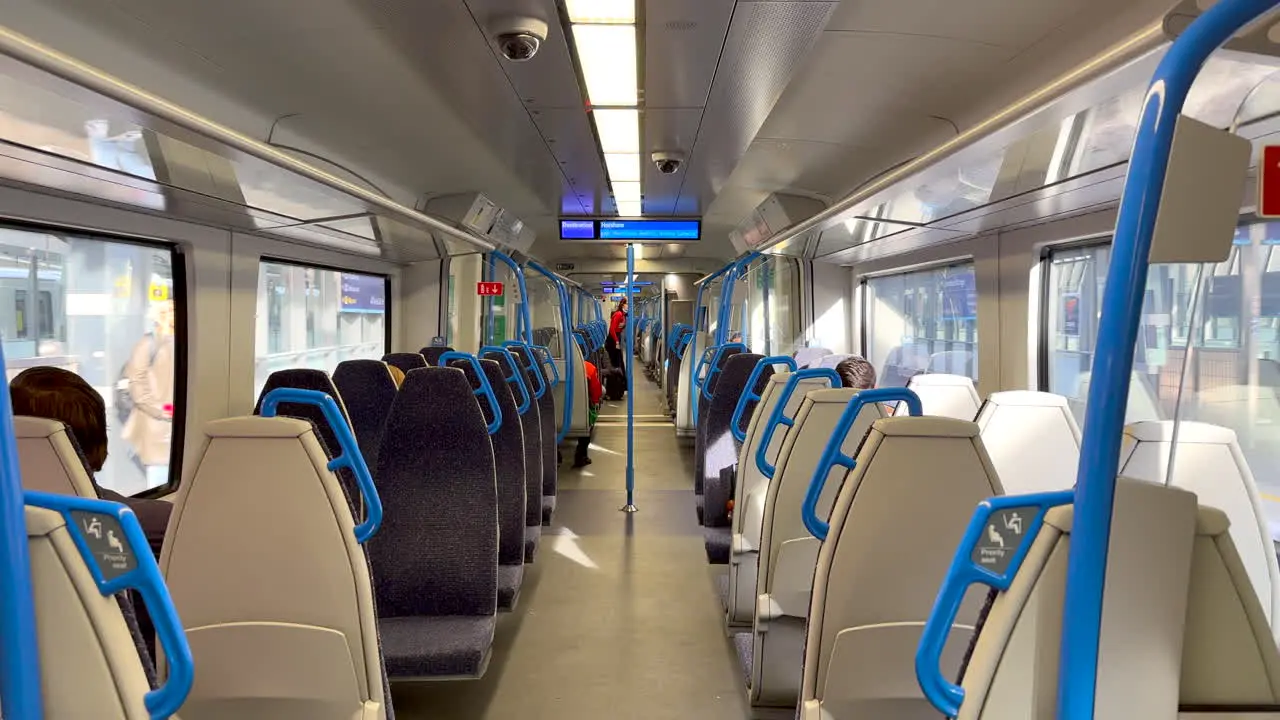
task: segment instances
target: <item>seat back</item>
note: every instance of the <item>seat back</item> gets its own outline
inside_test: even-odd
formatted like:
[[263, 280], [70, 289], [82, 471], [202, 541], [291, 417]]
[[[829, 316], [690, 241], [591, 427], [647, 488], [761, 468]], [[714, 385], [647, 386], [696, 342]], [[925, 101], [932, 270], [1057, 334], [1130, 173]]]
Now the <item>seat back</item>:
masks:
[[706, 348], [707, 332], [694, 331], [680, 358], [681, 372], [676, 379], [675, 402], [676, 415], [675, 419], [677, 434], [686, 437], [696, 434], [696, 427], [693, 421], [693, 403], [697, 401], [693, 394], [696, 385], [691, 381], [691, 372], [696, 371], [696, 365]]
[[[1126, 406], [1125, 423], [1132, 423], [1150, 420], [1161, 420], [1163, 416], [1158, 406], [1153, 392], [1144, 376], [1135, 371], [1131, 373], [1128, 400]], [[1087, 399], [1091, 382], [1091, 372], [1084, 372], [1079, 375], [1076, 395], [1071, 401], [1079, 406], [1079, 414], [1084, 418], [1085, 403]]]
[[[737, 460], [740, 445], [732, 432], [732, 420], [739, 401], [758, 362], [764, 356], [748, 353], [738, 353], [727, 359], [722, 372], [718, 374], [713, 397], [706, 407], [705, 432], [704, 442], [701, 447], [702, 455], [701, 468], [704, 488], [708, 488], [711, 483], [716, 483], [720, 494], [713, 498], [709, 494], [704, 513], [704, 524], [710, 527], [720, 527], [729, 525], [726, 502], [732, 498], [732, 485], [720, 487], [720, 471], [732, 467]], [[761, 377], [765, 377], [773, 371], [771, 367], [765, 370]]]
[[1127, 477], [1189, 490], [1197, 495], [1201, 504], [1221, 510], [1230, 518], [1232, 540], [1256, 591], [1267, 622], [1273, 625], [1280, 617], [1280, 572], [1257, 485], [1237, 442], [1235, 433], [1229, 429], [1197, 422], [1184, 421], [1179, 424], [1176, 451], [1172, 453], [1173, 473], [1169, 473], [1174, 427], [1172, 421], [1145, 421], [1126, 426], [1119, 471]]
[[858, 356], [851, 354], [833, 354], [824, 355], [809, 366], [819, 368], [831, 368], [833, 369], [843, 361]]
[[[322, 392], [334, 399], [349, 425], [350, 417], [340, 393], [327, 373], [321, 370], [302, 368], [274, 371], [268, 378], [256, 402], [253, 414], [260, 415], [264, 398], [272, 391], [279, 388], [292, 388]], [[309, 404], [285, 402], [278, 405], [277, 415], [302, 419], [311, 423], [320, 441], [322, 448], [330, 458], [335, 457], [340, 446], [336, 430], [319, 407]], [[352, 504], [353, 511], [359, 512], [361, 507], [361, 496], [353, 473], [346, 467], [337, 472], [341, 487]], [[374, 472], [375, 466], [370, 465], [370, 470]]]
[[[805, 494], [821, 455], [846, 405], [858, 393], [856, 389], [839, 388], [812, 390], [805, 395], [791, 430], [787, 433], [778, 457], [774, 480], [769, 486], [761, 532], [761, 549], [757, 582], [757, 595], [766, 593], [779, 594], [774, 578], [782, 547], [787, 541], [812, 537], [802, 522], [801, 509]], [[874, 421], [884, 417], [883, 405], [873, 404], [863, 408], [841, 446], [846, 455], [854, 453]], [[838, 489], [838, 483], [827, 483], [818, 502], [818, 517], [828, 517]], [[807, 597], [811, 586], [800, 588]], [[810, 573], [805, 585], [811, 584], [812, 577]]]
[[432, 367], [409, 373], [392, 406], [375, 479], [385, 508], [381, 530], [369, 543], [380, 616], [388, 617], [496, 614], [498, 547], [497, 495], [493, 454], [483, 413], [463, 370]]
[[[846, 669], [874, 667], [876, 678], [861, 678], [858, 684], [873, 688], [879, 684], [898, 702], [915, 698], [920, 709], [928, 709], [918, 689], [903, 698], [898, 690], [911, 686], [915, 674], [912, 659], [938, 592], [972, 515], [972, 508], [984, 499], [1002, 494], [1001, 485], [973, 422], [937, 417], [895, 417], [875, 421], [856, 457], [856, 466], [845, 478], [843, 467], [825, 481], [840, 487], [830, 514], [830, 528], [819, 554], [809, 614], [801, 700], [819, 699], [835, 717], [852, 717], [886, 699], [880, 696], [862, 697], [837, 688], [848, 682]], [[958, 614], [957, 622], [971, 628], [981, 606], [976, 597]], [[893, 542], [894, 552], [885, 552], [885, 542]]]
[[383, 356], [382, 361], [388, 364], [397, 367], [407, 375], [410, 371], [428, 366], [426, 358], [422, 355], [418, 353], [390, 353]]
[[[695, 399], [698, 414], [695, 441], [695, 494], [702, 494], [705, 480], [705, 465], [709, 432], [709, 409], [724, 375], [724, 371], [732, 358], [743, 352], [740, 347], [729, 347], [717, 353], [704, 369], [703, 383], [702, 387], [692, 386], [690, 390], [698, 395]], [[745, 382], [745, 376], [736, 380], [740, 384]], [[755, 356], [756, 361], [761, 356]], [[736, 394], [733, 400], [736, 404]]]
[[[922, 374], [911, 377], [906, 387], [915, 392], [921, 401], [925, 415], [972, 421], [978, 413], [981, 402], [972, 379], [966, 376], [942, 374]], [[900, 416], [908, 414], [905, 404], [899, 404], [895, 414]]]
[[[1249, 578], [1232, 543], [1227, 516], [1222, 511], [1197, 505], [1193, 493], [1123, 477], [1117, 481], [1105, 580], [1095, 702], [1095, 718], [1129, 718], [1220, 717], [1269, 717], [1280, 710], [1280, 657]], [[1056, 711], [1064, 593], [1073, 514], [1072, 505], [1049, 509], [1040, 530], [1022, 541], [1030, 546], [1019, 566], [1009, 566], [1012, 579], [1007, 590], [996, 594], [963, 674], [963, 701], [956, 716], [961, 720], [1053, 717]], [[957, 550], [957, 563], [963, 563], [973, 549], [971, 542]]]
[[337, 365], [332, 378], [333, 384], [341, 395], [349, 416], [350, 422], [362, 454], [369, 468], [377, 468], [377, 454], [381, 444], [388, 411], [398, 389], [387, 364], [377, 360], [359, 359], [343, 361]]
[[24, 416], [15, 416], [14, 421], [23, 485], [25, 489], [62, 495], [71, 495], [88, 498], [98, 498], [98, 493], [82, 459], [79, 449], [65, 425], [57, 420]]
[[541, 443], [542, 495], [545, 500], [556, 496], [558, 480], [558, 467], [556, 434], [556, 407], [551, 382], [553, 378], [548, 376], [542, 363], [537, 361], [533, 353], [527, 346], [513, 345], [508, 348], [521, 362], [530, 375], [530, 388], [546, 387], [546, 391], [540, 398], [533, 401], [538, 407], [538, 419], [540, 426]]
[[[572, 356], [566, 361], [573, 364], [572, 381], [573, 391], [570, 428], [565, 436], [573, 438], [584, 437], [590, 435], [589, 414], [590, 401], [583, 353], [576, 342], [571, 344]], [[557, 416], [557, 432], [563, 423], [563, 404], [567, 399], [568, 378], [564, 370], [566, 360], [558, 360], [557, 364], [560, 369], [562, 382], [556, 385], [553, 391], [555, 405], [558, 409]]]
[[798, 369], [802, 369], [812, 366], [813, 363], [824, 357], [832, 354], [832, 351], [826, 348], [818, 347], [804, 347], [799, 349], [795, 352], [794, 357]]
[[434, 346], [430, 347], [423, 347], [420, 352], [429, 366], [438, 366], [440, 356], [447, 352], [454, 352], [453, 347], [443, 346], [441, 347]]
[[1078, 467], [1081, 433], [1065, 397], [1048, 393], [1028, 391], [994, 392], [983, 405], [976, 419], [985, 448], [1006, 492], [1012, 494], [1043, 492], [1068, 489], [1074, 486]]
[[[511, 390], [497, 361], [484, 359], [479, 361], [498, 400], [502, 422], [497, 432], [489, 436], [494, 461], [498, 506], [499, 530], [499, 564], [520, 566], [524, 561], [524, 527], [527, 508], [524, 447], [522, 429], [517, 417], [517, 406]], [[465, 372], [472, 385], [478, 386], [479, 382], [471, 363], [456, 359], [449, 365]], [[492, 421], [492, 413], [483, 402], [486, 425]]]
[[[518, 420], [522, 436], [522, 448], [524, 459], [526, 508], [524, 521], [526, 527], [541, 528], [542, 508], [542, 446], [539, 407], [537, 402], [532, 401], [532, 377], [517, 357], [511, 355], [515, 360], [515, 382], [522, 382], [531, 399], [526, 412], [514, 415]], [[501, 364], [507, 362], [506, 355], [493, 352], [486, 352], [481, 356], [487, 360], [494, 360]], [[513, 398], [524, 396], [509, 382]], [[504, 409], [504, 425], [507, 415]]]

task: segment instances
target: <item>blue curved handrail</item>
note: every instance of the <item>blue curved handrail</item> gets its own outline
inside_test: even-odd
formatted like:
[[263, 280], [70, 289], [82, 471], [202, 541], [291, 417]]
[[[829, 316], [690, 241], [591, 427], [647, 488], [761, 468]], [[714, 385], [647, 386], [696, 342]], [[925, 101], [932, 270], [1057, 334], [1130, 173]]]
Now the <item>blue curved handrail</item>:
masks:
[[759, 360], [748, 379], [733, 413], [730, 426], [731, 433], [738, 442], [745, 442], [747, 438], [746, 431], [740, 427], [742, 418], [748, 405], [759, 402], [762, 396], [755, 391], [755, 386], [766, 368], [776, 365], [783, 365], [791, 372], [795, 372], [797, 368], [794, 358], [787, 356], [771, 356]]
[[[693, 312], [695, 337], [697, 332], [703, 332], [702, 327], [709, 313], [703, 313], [703, 298], [704, 292], [711, 282], [730, 270], [733, 265], [731, 263], [710, 274], [697, 287]], [[689, 381], [688, 386], [693, 392], [689, 393], [686, 402], [690, 403], [690, 416], [693, 426], [697, 427], [698, 417], [697, 367], [700, 363], [690, 363], [687, 370]]]
[[533, 355], [529, 345], [521, 341], [509, 340], [502, 343], [503, 348], [509, 348], [513, 347], [522, 348], [524, 352], [516, 355], [521, 361], [521, 366], [532, 374], [536, 382], [533, 391], [534, 399], [540, 400], [546, 393], [549, 388], [541, 370], [534, 362]]
[[[11, 720], [43, 720], [44, 712], [34, 598], [25, 518], [24, 499], [9, 392], [0, 394], [0, 715]], [[0, 367], [4, 367], [4, 352], [0, 345]]]
[[[941, 671], [941, 655], [968, 589], [976, 583], [1001, 591], [1007, 590], [1043, 524], [1044, 516], [1050, 508], [1074, 502], [1075, 490], [991, 498], [979, 504], [967, 528], [925, 625], [915, 657], [915, 668], [917, 679], [927, 699], [945, 717], [957, 717], [965, 696], [964, 688], [946, 678]], [[974, 551], [986, 532], [990, 518], [996, 512], [1011, 508], [1028, 508], [1031, 519], [1026, 523], [1020, 536], [1022, 541], [1017, 548], [1006, 550], [1013, 553], [1002, 573], [998, 574], [973, 561]], [[999, 552], [1003, 555], [1006, 549], [1002, 547]]]
[[686, 325], [682, 323], [677, 323], [671, 327], [667, 339], [667, 349], [673, 353], [676, 349], [677, 345], [676, 345]]
[[720, 361], [724, 354], [729, 349], [737, 349], [741, 352], [747, 352], [746, 346], [741, 343], [726, 343], [715, 347], [715, 353], [711, 360], [706, 376], [699, 385], [699, 389], [703, 397], [708, 400], [713, 399], [710, 389], [711, 379], [723, 369], [720, 366]]
[[[503, 262], [512, 272], [516, 279], [520, 294], [520, 309], [517, 319], [517, 336], [527, 343], [532, 343], [532, 322], [525, 277], [523, 270], [510, 256], [498, 251], [491, 251], [489, 255], [490, 260], [489, 265], [492, 272], [494, 259]], [[492, 320], [492, 296], [488, 301], [488, 314]]]
[[[534, 270], [544, 275], [553, 283], [560, 301], [560, 316], [564, 361], [566, 366], [565, 375], [565, 391], [563, 401], [561, 424], [556, 440], [557, 444], [563, 442], [569, 431], [572, 421], [575, 393], [575, 367], [572, 340], [572, 327], [569, 309], [570, 301], [568, 287], [559, 276], [555, 275], [540, 264], [532, 260], [528, 263]], [[553, 385], [557, 385], [562, 381], [549, 348], [537, 348], [545, 351], [546, 357], [554, 375]]]
[[348, 467], [354, 476], [363, 497], [366, 511], [364, 522], [355, 527], [355, 537], [361, 545], [376, 533], [382, 521], [383, 509], [380, 498], [368, 467], [356, 441], [348, 422], [333, 398], [322, 391], [283, 387], [272, 390], [262, 400], [261, 417], [276, 417], [280, 403], [304, 404], [318, 407], [329, 424], [338, 442], [340, 454], [328, 462], [327, 468], [332, 472]]
[[778, 427], [785, 426], [789, 429], [794, 425], [794, 419], [786, 415], [785, 409], [800, 382], [811, 379], [827, 379], [832, 388], [841, 387], [841, 378], [833, 368], [805, 368], [792, 373], [779, 394], [779, 399], [765, 425], [756, 456], [756, 466], [766, 478], [773, 479], [777, 467], [768, 461], [767, 453]]
[[513, 353], [503, 346], [481, 346], [479, 353], [486, 359], [491, 359], [506, 367], [510, 367], [510, 373], [503, 376], [508, 385], [513, 385], [518, 389], [521, 400], [517, 407], [518, 414], [523, 415], [529, 410], [532, 404], [532, 398], [522, 375], [519, 362]]
[[861, 391], [851, 398], [837, 422], [820, 458], [806, 491], [802, 507], [802, 520], [812, 535], [821, 541], [825, 541], [829, 531], [829, 523], [817, 516], [817, 505], [828, 475], [835, 465], [841, 465], [851, 472], [856, 466], [856, 460], [841, 451], [841, 447], [863, 407], [873, 403], [906, 402], [910, 416], [919, 417], [923, 415], [922, 403], [915, 392], [906, 388], [882, 388]]
[[439, 367], [449, 367], [452, 361], [463, 361], [469, 363], [475, 374], [480, 387], [473, 389], [473, 393], [477, 398], [483, 397], [488, 401], [494, 419], [487, 426], [487, 431], [490, 436], [497, 433], [501, 426], [503, 421], [502, 411], [493, 388], [488, 379], [478, 358], [470, 354], [453, 351], [444, 353], [439, 358]]
[[561, 383], [562, 379], [559, 373], [558, 368], [555, 364], [553, 355], [547, 346], [535, 345], [529, 345], [530, 349], [534, 351], [540, 355], [539, 361], [544, 368], [548, 367], [551, 369], [550, 378], [550, 385], [553, 387]]
[[752, 252], [731, 264], [729, 274], [722, 283], [721, 290], [721, 300], [716, 337], [717, 344], [722, 344], [731, 337], [728, 327], [732, 317], [732, 301], [735, 283], [743, 274], [752, 262], [765, 256], [757, 252]]
[[1146, 285], [1151, 243], [1166, 179], [1175, 129], [1191, 86], [1207, 58], [1233, 34], [1276, 6], [1276, 0], [1221, 0], [1207, 9], [1174, 41], [1158, 65], [1143, 104], [1118, 215], [1102, 302], [1088, 398], [1088, 417], [1082, 434], [1071, 550], [1068, 561], [1063, 624], [1058, 707], [1060, 720], [1092, 720], [1094, 714], [1102, 607], [1115, 488], [1132, 365]]
[[[193, 684], [194, 662], [184, 629], [144, 533], [133, 511], [123, 504], [103, 500], [27, 491], [24, 498], [27, 505], [58, 512], [66, 522], [66, 527], [102, 596], [107, 597], [128, 589], [136, 590], [140, 595], [154, 626], [159, 643], [165, 654], [168, 672], [163, 685], [144, 696], [144, 705], [151, 718], [158, 720], [169, 717], [178, 711], [187, 698]], [[105, 531], [109, 538], [114, 538], [111, 520], [123, 531], [122, 546], [111, 546], [127, 560], [122, 562], [125, 572], [109, 579], [105, 577], [98, 556], [86, 538], [86, 523], [97, 522], [99, 536]]]

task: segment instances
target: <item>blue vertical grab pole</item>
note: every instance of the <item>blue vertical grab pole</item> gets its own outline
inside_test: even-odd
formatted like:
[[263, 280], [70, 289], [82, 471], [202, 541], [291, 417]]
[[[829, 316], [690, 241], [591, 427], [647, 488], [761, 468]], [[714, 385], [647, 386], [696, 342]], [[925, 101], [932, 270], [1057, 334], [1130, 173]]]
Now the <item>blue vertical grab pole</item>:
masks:
[[637, 511], [634, 501], [634, 339], [635, 316], [634, 297], [634, 244], [627, 244], [627, 289], [626, 293], [628, 309], [625, 331], [626, 347], [624, 360], [627, 382], [627, 458], [626, 479], [627, 503], [621, 510], [628, 513], [633, 513]]
[[1076, 492], [1071, 551], [1068, 560], [1057, 720], [1094, 720], [1102, 605], [1115, 486], [1132, 363], [1148, 270], [1149, 254], [1176, 125], [1192, 83], [1209, 55], [1243, 27], [1276, 6], [1280, 0], [1220, 0], [1196, 19], [1173, 43], [1156, 70], [1143, 104], [1112, 245], [1112, 258], [1105, 287], [1088, 399], [1089, 415], [1083, 434]]
[[[44, 717], [34, 601], [25, 520], [25, 503], [16, 448], [16, 438], [9, 395], [6, 391], [0, 401], [0, 715], [7, 720], [40, 720]], [[0, 368], [5, 366], [3, 352], [0, 348]]]

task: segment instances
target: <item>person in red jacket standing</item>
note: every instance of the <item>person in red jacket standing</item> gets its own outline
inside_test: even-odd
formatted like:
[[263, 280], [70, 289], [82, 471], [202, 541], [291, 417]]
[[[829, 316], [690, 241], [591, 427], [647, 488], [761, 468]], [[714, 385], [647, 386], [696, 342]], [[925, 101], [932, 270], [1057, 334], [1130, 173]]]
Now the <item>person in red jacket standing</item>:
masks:
[[603, 390], [598, 371], [595, 365], [588, 361], [584, 361], [585, 371], [589, 394], [589, 435], [578, 439], [573, 468], [580, 468], [592, 463], [588, 452], [603, 395]]
[[627, 300], [624, 296], [611, 316], [610, 328], [606, 344], [606, 348], [611, 364], [615, 367], [625, 372], [625, 368], [623, 355], [624, 335], [627, 323]]

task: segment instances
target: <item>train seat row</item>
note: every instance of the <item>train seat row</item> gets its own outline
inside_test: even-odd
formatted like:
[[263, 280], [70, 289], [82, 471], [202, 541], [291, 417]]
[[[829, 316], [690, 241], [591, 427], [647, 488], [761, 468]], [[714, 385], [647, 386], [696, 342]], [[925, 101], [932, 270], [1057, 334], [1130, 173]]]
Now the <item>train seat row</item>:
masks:
[[[118, 509], [136, 530], [127, 548], [136, 564], [152, 563], [154, 579], [176, 610], [166, 643], [163, 618], [154, 618], [162, 642], [154, 652], [163, 687], [176, 687], [173, 674], [193, 674], [180, 714], [185, 718], [383, 718], [392, 716], [386, 679], [479, 678], [488, 665], [495, 629], [495, 612], [515, 606], [526, 560], [532, 561], [543, 518], [543, 467], [526, 468], [526, 459], [542, 460], [544, 442], [531, 388], [549, 390], [551, 381], [529, 354], [486, 347], [479, 358], [443, 351], [434, 359], [447, 365], [412, 368], [399, 388], [384, 362], [351, 360], [334, 371], [341, 389], [323, 371], [295, 369], [272, 374], [252, 416], [209, 422], [192, 477], [178, 491], [157, 566], [129, 511], [100, 499], [73, 438], [58, 421], [16, 417], [19, 459], [26, 488], [58, 500]], [[78, 552], [73, 514], [28, 507], [29, 543], [64, 602], [52, 601], [39, 587], [40, 621], [66, 629], [47, 634], [51, 643], [92, 636], [100, 647], [72, 677], [91, 690], [97, 682], [113, 710], [95, 717], [145, 717], [157, 691], [147, 678], [152, 656], [142, 632], [130, 632], [134, 598], [107, 584], [85, 585], [90, 555], [77, 565], [57, 553]], [[168, 662], [173, 647], [180, 645], [193, 662]], [[42, 656], [68, 658], [64, 651]], [[109, 534], [113, 543], [127, 534]]]
[[[913, 661], [933, 605], [979, 501], [1009, 493], [1062, 493], [1074, 485], [1081, 433], [1065, 397], [1026, 391], [996, 393], [981, 403], [971, 380], [964, 376], [920, 375], [909, 381], [913, 404], [894, 392], [838, 389], [837, 356], [825, 351], [808, 359], [807, 371], [774, 370], [778, 362], [732, 347], [705, 351], [693, 384], [699, 407], [695, 461], [704, 496], [700, 507], [709, 561], [729, 562], [728, 572], [718, 580], [727, 622], [744, 671], [751, 704], [758, 709], [801, 707], [803, 717], [842, 718], [873, 710], [894, 718], [932, 717], [934, 712], [921, 695]], [[1267, 639], [1276, 613], [1277, 569], [1256, 486], [1231, 429], [1182, 421], [1176, 439], [1171, 421], [1143, 421], [1126, 427], [1121, 474], [1168, 493], [1191, 491], [1192, 505], [1200, 502], [1201, 530], [1215, 548], [1230, 547], [1233, 583], [1249, 589]], [[956, 678], [979, 623], [979, 602], [972, 595], [961, 601], [937, 640], [943, 676]], [[1070, 508], [1050, 512], [1056, 523]], [[1269, 639], [1267, 657], [1275, 654], [1275, 639]], [[1169, 461], [1176, 440], [1176, 463]]]

